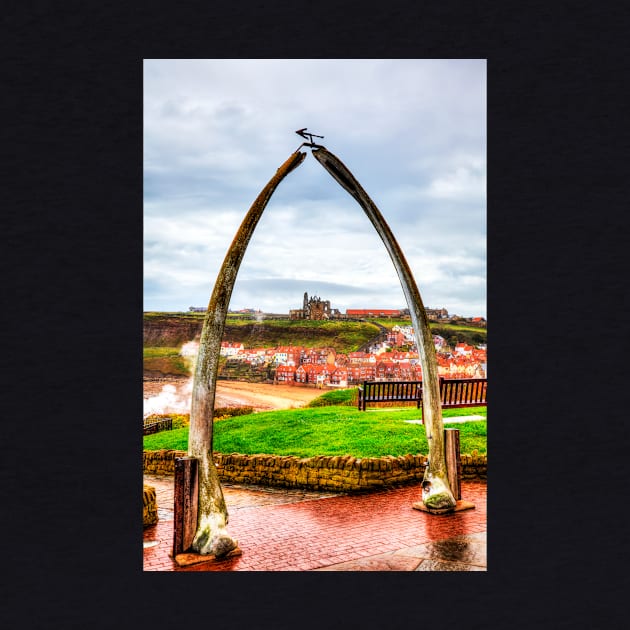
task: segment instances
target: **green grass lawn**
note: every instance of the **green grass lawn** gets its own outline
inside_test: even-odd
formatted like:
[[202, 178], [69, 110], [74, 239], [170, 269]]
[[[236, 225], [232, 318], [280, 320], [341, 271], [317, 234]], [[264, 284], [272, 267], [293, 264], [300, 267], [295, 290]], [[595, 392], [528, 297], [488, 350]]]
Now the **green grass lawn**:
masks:
[[[228, 418], [214, 423], [213, 450], [221, 453], [293, 455], [300, 457], [347, 455], [363, 457], [399, 456], [409, 454], [429, 454], [424, 425], [408, 423], [404, 421], [419, 419], [422, 413], [416, 408], [396, 409], [375, 409], [362, 412], [347, 406], [325, 406], [255, 413]], [[486, 420], [449, 423], [449, 417], [472, 415], [486, 416], [486, 407], [443, 410], [443, 426], [460, 429], [460, 453], [470, 455], [474, 449], [480, 454], [486, 454]], [[188, 450], [188, 426], [143, 437], [143, 450]]]

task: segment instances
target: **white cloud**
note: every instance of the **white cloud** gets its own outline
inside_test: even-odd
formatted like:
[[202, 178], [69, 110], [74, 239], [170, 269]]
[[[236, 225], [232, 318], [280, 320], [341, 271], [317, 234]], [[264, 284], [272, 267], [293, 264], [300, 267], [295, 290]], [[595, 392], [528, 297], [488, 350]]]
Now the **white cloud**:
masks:
[[464, 167], [458, 167], [454, 171], [447, 174], [432, 181], [429, 187], [428, 192], [429, 196], [446, 199], [452, 199], [466, 201], [476, 201], [485, 199], [486, 189], [486, 185], [485, 176], [481, 173], [473, 171]]
[[[382, 211], [412, 266], [426, 306], [445, 307], [462, 315], [485, 315], [485, 157], [486, 81], [484, 60], [146, 60], [144, 96], [145, 240], [145, 310], [186, 310], [189, 305], [206, 305], [223, 258], [247, 210], [267, 181], [303, 140], [293, 132], [301, 126], [326, 137], [321, 142], [347, 165]], [[282, 312], [300, 305], [302, 293], [314, 284], [331, 293], [320, 296], [345, 307], [404, 305], [397, 276], [380, 239], [358, 205], [310, 156], [280, 184], [260, 221], [243, 260], [231, 303]]]

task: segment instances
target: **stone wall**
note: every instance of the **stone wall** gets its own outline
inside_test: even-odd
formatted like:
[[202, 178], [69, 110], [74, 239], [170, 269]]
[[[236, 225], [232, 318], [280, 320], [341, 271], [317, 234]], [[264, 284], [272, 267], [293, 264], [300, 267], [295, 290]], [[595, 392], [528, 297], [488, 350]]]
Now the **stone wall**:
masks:
[[[213, 458], [222, 482], [344, 492], [357, 492], [395, 486], [422, 480], [427, 458], [423, 455], [390, 456], [379, 458], [357, 458], [349, 456], [322, 456], [306, 458], [266, 455], [250, 455], [214, 453]], [[161, 450], [157, 451], [143, 451], [143, 469], [146, 474], [167, 475], [174, 474], [174, 458], [187, 456], [185, 451]], [[486, 479], [487, 457], [473, 450], [473, 454], [461, 454], [462, 479]]]

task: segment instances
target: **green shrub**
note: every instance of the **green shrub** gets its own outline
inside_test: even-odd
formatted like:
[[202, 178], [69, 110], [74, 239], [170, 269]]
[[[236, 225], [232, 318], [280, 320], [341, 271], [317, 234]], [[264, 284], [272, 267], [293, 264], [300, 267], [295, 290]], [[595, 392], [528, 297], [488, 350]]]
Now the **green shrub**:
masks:
[[213, 418], [215, 420], [220, 420], [228, 418], [237, 416], [253, 414], [254, 412], [254, 407], [250, 406], [243, 406], [239, 407], [222, 407], [214, 409]]
[[143, 347], [143, 370], [150, 372], [159, 372], [165, 375], [185, 376], [189, 376], [191, 371], [191, 364], [190, 360], [180, 354], [179, 348], [173, 347]]
[[320, 407], [334, 405], [338, 405], [353, 406], [357, 404], [357, 396], [358, 388], [350, 388], [348, 389], [331, 390], [309, 402], [305, 407]]

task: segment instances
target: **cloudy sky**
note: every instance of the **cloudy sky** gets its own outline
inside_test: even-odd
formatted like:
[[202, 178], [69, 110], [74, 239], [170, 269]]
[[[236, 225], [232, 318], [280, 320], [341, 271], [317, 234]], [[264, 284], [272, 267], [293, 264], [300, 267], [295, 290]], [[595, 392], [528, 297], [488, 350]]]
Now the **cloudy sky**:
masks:
[[[168, 60], [144, 60], [144, 311], [187, 311], [190, 306], [206, 307], [225, 254], [253, 201], [279, 167], [304, 140], [294, 132], [305, 127], [348, 167], [385, 217], [411, 268], [426, 308], [446, 308], [450, 314], [486, 317], [486, 60], [292, 60]], [[304, 292], [330, 301], [333, 308], [402, 308], [407, 306], [397, 274], [383, 244], [363, 210], [307, 151], [307, 159], [278, 186], [257, 226], [241, 265], [229, 308], [253, 308], [280, 314], [301, 306]]]

